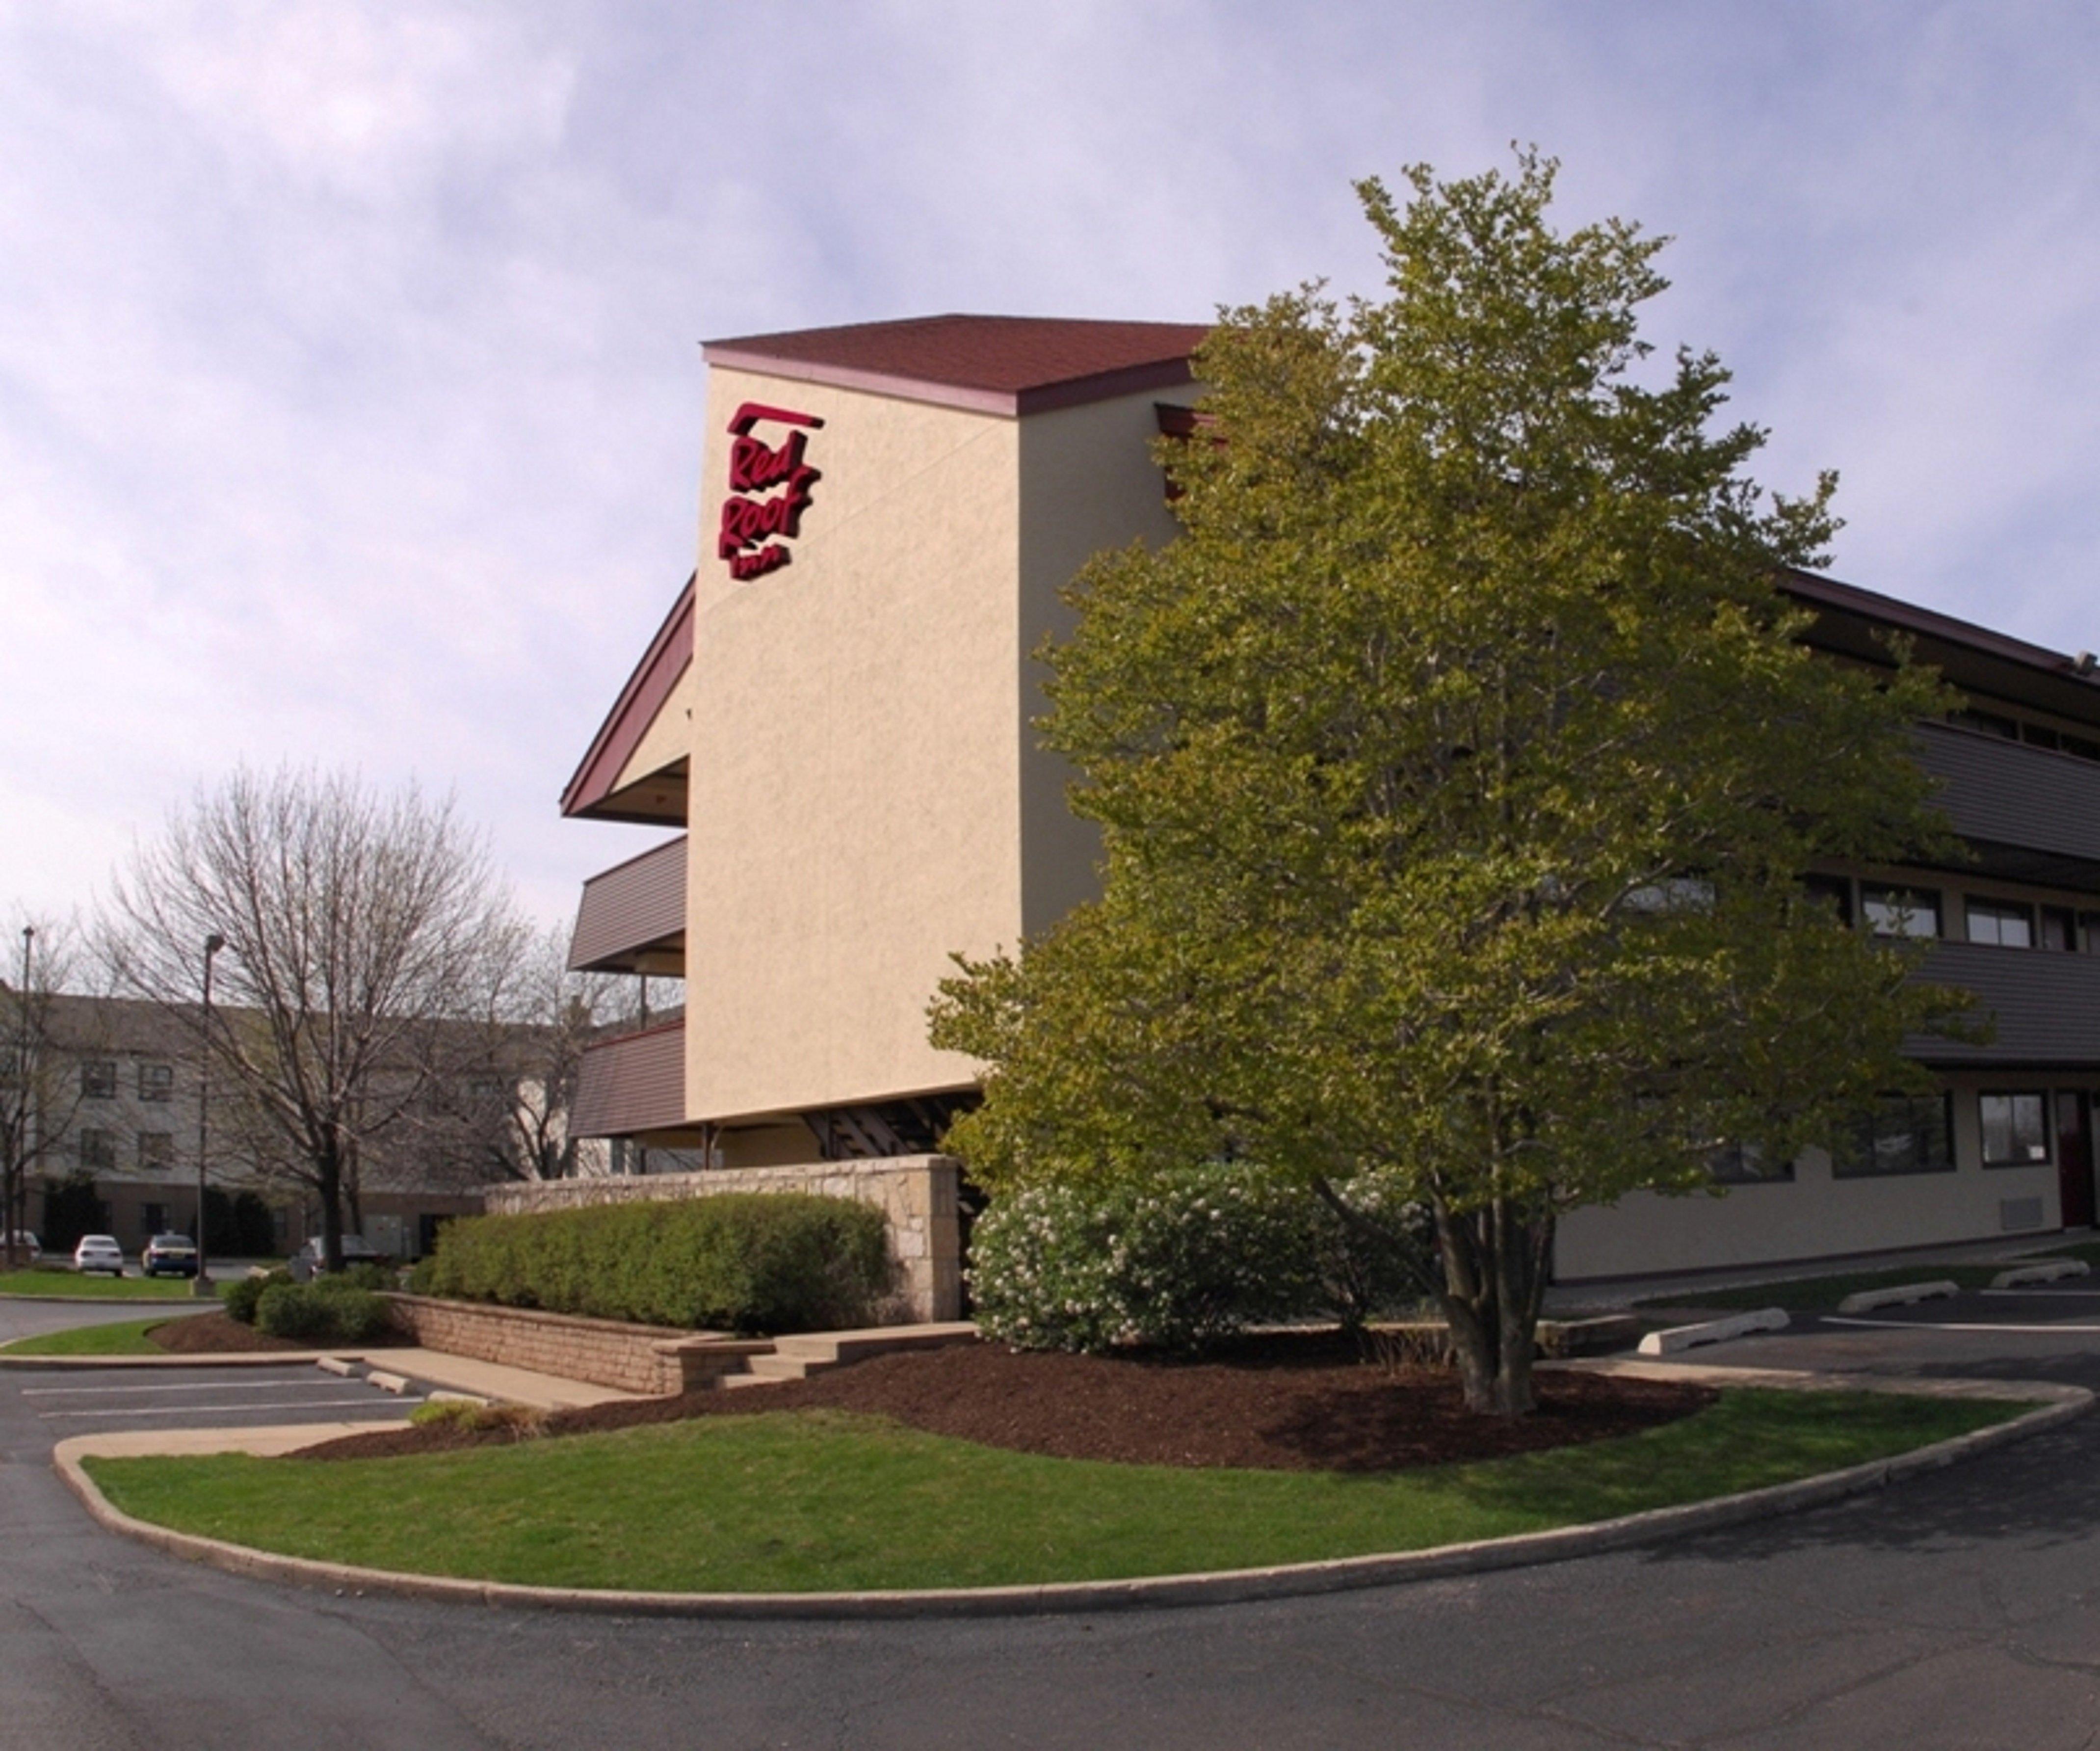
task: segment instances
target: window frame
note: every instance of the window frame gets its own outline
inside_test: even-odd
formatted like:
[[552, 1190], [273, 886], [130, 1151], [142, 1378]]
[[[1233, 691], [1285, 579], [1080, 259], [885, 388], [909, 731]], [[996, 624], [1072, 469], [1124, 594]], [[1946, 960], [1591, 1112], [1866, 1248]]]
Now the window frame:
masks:
[[116, 1137], [114, 1132], [100, 1127], [82, 1127], [76, 1135], [76, 1156], [83, 1170], [114, 1171], [116, 1165]]
[[[1982, 1165], [1988, 1171], [2024, 1168], [2045, 1168], [2054, 1165], [2057, 1152], [2053, 1104], [2048, 1089], [2027, 1088], [1978, 1090], [1979, 1155]], [[2039, 1104], [2043, 1155], [1995, 1158], [1990, 1154], [1989, 1129], [1984, 1116], [1984, 1103], [1993, 1100], [2017, 1101], [2030, 1099]]]
[[82, 1100], [111, 1100], [117, 1097], [118, 1071], [117, 1061], [112, 1059], [84, 1059], [80, 1061], [80, 1090]]
[[[1863, 925], [1871, 934], [1899, 940], [1939, 940], [1945, 935], [1945, 910], [1942, 891], [1901, 883], [1860, 882], [1859, 887], [1859, 913]], [[1873, 908], [1891, 899], [1922, 904], [1902, 904], [1899, 909], [1913, 916], [1929, 913], [1932, 927], [1928, 931], [1886, 927], [1873, 917]]]
[[1793, 1161], [1789, 1159], [1768, 1170], [1762, 1167], [1754, 1170], [1745, 1165], [1754, 1158], [1761, 1161], [1764, 1152], [1758, 1144], [1737, 1140], [1714, 1144], [1705, 1151], [1704, 1158], [1710, 1178], [1715, 1183], [1732, 1187], [1791, 1183], [1796, 1178]]
[[174, 1075], [174, 1065], [168, 1060], [141, 1060], [137, 1064], [137, 1098], [143, 1103], [167, 1103], [172, 1100]]
[[[2031, 950], [2037, 946], [2038, 936], [2035, 905], [2029, 902], [1988, 895], [1963, 895], [1963, 918], [1965, 940], [1979, 945]], [[1978, 937], [1974, 926], [1979, 916], [1992, 918], [1997, 927], [2016, 921], [2024, 928], [2025, 942], [2005, 942], [1998, 935]]]
[[1849, 928], [1854, 925], [1858, 909], [1855, 896], [1855, 882], [1850, 876], [1812, 872], [1801, 878], [1801, 891], [1807, 900], [1831, 905], [1842, 925]]
[[[1874, 1107], [1855, 1121], [1851, 1138], [1834, 1142], [1829, 1151], [1833, 1180], [1878, 1180], [1956, 1172], [1957, 1169], [1951, 1090], [1942, 1090], [1935, 1094], [1887, 1094], [1878, 1098]], [[1877, 1166], [1882, 1121], [1901, 1109], [1908, 1120], [1913, 1120], [1920, 1110], [1935, 1102], [1939, 1108], [1939, 1138], [1944, 1159], [1899, 1167]]]

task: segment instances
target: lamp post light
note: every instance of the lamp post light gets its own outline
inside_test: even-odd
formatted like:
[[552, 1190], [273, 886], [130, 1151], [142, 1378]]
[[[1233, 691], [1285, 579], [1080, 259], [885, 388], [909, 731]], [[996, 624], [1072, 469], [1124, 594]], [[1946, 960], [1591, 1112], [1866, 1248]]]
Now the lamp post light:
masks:
[[214, 931], [205, 939], [202, 979], [202, 1048], [200, 1057], [200, 1075], [196, 1171], [196, 1271], [192, 1281], [192, 1295], [201, 1298], [215, 1293], [207, 1267], [205, 1204], [213, 957], [226, 946], [224, 936]]

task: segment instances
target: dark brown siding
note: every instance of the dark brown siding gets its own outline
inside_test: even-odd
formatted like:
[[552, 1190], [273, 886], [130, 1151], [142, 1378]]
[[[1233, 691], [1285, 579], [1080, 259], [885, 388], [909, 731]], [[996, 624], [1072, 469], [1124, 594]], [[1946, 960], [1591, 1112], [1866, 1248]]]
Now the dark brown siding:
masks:
[[1958, 833], [1967, 838], [2100, 863], [2100, 763], [1979, 733], [1932, 725], [1917, 731], [1921, 764], [1943, 783], [1940, 798]]
[[615, 1137], [675, 1128], [683, 1123], [684, 1023], [682, 1019], [592, 1046], [583, 1055], [571, 1121], [576, 1134], [588, 1137]]
[[590, 878], [585, 886], [570, 951], [569, 966], [576, 971], [637, 971], [634, 957], [642, 950], [682, 947], [686, 894], [687, 842], [683, 835]]
[[1996, 1037], [1984, 1046], [1950, 1041], [1913, 1041], [1912, 1054], [1923, 1062], [1942, 1065], [2100, 1067], [2100, 954], [2014, 949], [1981, 944], [1940, 943], [1930, 951], [1924, 976], [1974, 993], [1979, 1011], [1996, 1016]]

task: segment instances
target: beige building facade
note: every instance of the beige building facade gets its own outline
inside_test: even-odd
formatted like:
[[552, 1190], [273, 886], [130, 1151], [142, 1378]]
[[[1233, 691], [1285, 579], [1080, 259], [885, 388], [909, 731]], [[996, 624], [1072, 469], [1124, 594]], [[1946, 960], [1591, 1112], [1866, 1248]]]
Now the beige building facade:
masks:
[[[566, 814], [658, 825], [679, 835], [587, 882], [571, 960], [576, 967], [683, 979], [685, 1009], [587, 1054], [576, 1127], [722, 1170], [924, 1153], [975, 1086], [975, 1065], [926, 1043], [925, 1008], [953, 955], [1014, 948], [1094, 889], [1095, 839], [1064, 807], [1065, 771], [1035, 744], [1040, 674], [1031, 653], [1067, 623], [1060, 592], [1092, 553], [1176, 533], [1153, 442], [1189, 431], [1196, 326], [946, 316], [712, 343], [696, 568], [563, 793]], [[2094, 1107], [2100, 1103], [2100, 688], [2092, 660], [2049, 652], [1827, 579], [1795, 576], [1785, 586], [1817, 617], [1807, 638], [1838, 661], [1882, 661], [1879, 635], [1899, 631], [1967, 694], [1973, 709], [1918, 736], [1968, 855], [1949, 869], [1823, 870], [1814, 878], [1860, 926], [1932, 936], [1931, 975], [1971, 988], [1997, 1028], [1989, 1045], [1917, 1042], [1943, 1093], [1863, 1116], [1858, 1138], [1787, 1164], [1717, 1165], [1717, 1197], [1635, 1197], [1566, 1219], [1555, 1262], [1563, 1280], [1679, 1271], [2053, 1231], [2093, 1223]]]

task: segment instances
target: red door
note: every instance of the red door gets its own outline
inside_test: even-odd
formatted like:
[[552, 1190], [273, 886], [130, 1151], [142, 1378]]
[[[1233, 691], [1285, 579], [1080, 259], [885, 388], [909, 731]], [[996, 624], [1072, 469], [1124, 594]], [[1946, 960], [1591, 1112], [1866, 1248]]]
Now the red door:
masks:
[[2065, 1227], [2091, 1227], [2096, 1218], [2090, 1100], [2086, 1092], [2060, 1090], [2055, 1094], [2058, 1162], [2059, 1167], [2062, 1220]]

